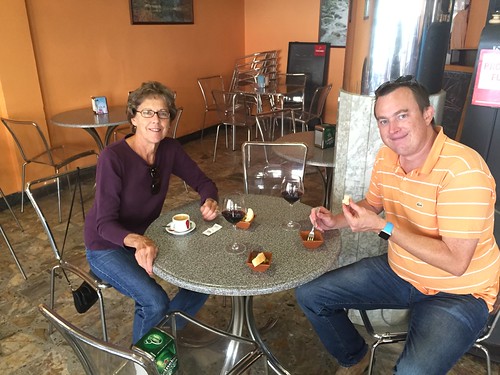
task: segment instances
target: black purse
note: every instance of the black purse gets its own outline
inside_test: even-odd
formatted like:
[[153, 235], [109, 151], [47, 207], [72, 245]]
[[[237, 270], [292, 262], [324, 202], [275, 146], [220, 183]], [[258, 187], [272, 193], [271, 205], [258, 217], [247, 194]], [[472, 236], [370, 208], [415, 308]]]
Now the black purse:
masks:
[[[94, 305], [98, 298], [97, 291], [89, 284], [85, 280], [75, 291], [73, 288], [70, 281], [65, 272], [63, 267], [62, 271], [72, 291], [74, 302], [75, 307], [78, 313], [84, 313], [90, 309]], [[80, 196], [80, 201], [82, 204], [82, 212], [84, 212], [83, 203], [83, 199], [81, 190], [79, 168], [77, 168], [77, 178], [74, 186], [70, 208], [61, 252], [61, 257], [62, 259], [64, 250], [71, 218], [77, 189], [79, 190]]]
[[98, 295], [96, 290], [89, 284], [85, 280], [77, 289], [72, 291], [75, 307], [78, 313], [84, 313], [90, 309], [95, 303], [98, 299]]

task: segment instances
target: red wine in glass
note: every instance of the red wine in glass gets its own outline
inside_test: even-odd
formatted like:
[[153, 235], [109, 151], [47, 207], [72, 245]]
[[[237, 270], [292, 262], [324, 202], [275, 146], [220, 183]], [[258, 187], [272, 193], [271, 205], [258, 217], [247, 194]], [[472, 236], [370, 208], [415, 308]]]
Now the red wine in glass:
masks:
[[245, 216], [246, 215], [244, 211], [240, 210], [225, 210], [221, 213], [225, 219], [232, 224], [235, 225], [242, 220]]
[[[221, 214], [228, 222], [232, 224], [236, 234], [237, 229], [236, 224], [241, 221], [245, 217], [246, 213], [246, 208], [244, 199], [244, 195], [240, 193], [234, 193], [225, 197], [223, 203]], [[226, 246], [226, 251], [233, 253], [240, 253], [246, 251], [246, 246], [242, 244], [235, 241], [227, 247]]]
[[292, 192], [284, 191], [281, 192], [283, 198], [291, 205], [292, 205], [302, 197], [303, 193], [304, 192], [300, 191], [297, 190]]
[[[290, 205], [292, 207], [294, 203], [298, 201], [303, 196], [304, 192], [304, 186], [301, 178], [297, 176], [285, 176], [282, 181], [281, 190], [281, 195]], [[300, 224], [292, 220], [291, 220], [283, 226], [288, 230], [295, 230], [300, 229]]]

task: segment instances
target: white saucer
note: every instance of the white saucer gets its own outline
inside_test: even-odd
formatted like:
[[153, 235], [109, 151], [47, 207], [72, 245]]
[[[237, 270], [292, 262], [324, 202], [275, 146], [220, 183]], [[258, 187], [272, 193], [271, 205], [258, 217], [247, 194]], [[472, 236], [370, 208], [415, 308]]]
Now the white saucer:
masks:
[[191, 232], [196, 228], [196, 224], [192, 221], [190, 221], [190, 227], [188, 230], [181, 232], [179, 232], [169, 228], [170, 227], [172, 223], [167, 224], [167, 225], [165, 228], [165, 230], [169, 233], [173, 235], [183, 235], [187, 234]]

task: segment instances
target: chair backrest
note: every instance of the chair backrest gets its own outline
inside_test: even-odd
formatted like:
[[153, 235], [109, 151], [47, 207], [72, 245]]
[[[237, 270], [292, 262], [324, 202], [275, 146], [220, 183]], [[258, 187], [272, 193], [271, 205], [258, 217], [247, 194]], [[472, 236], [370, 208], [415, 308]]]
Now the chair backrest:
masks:
[[303, 178], [307, 155], [307, 145], [303, 143], [252, 142], [245, 142], [242, 146], [242, 159], [244, 175], [244, 189], [245, 193], [280, 196], [281, 184], [284, 177], [293, 175]]
[[[84, 217], [86, 210], [90, 208], [94, 198], [95, 166], [91, 166], [82, 169], [78, 168], [67, 172], [52, 175], [28, 182], [25, 191], [41, 223], [55, 257], [59, 262], [63, 259], [74, 261], [69, 257], [78, 259], [75, 264], [86, 262], [83, 241], [83, 235]], [[54, 202], [53, 196], [57, 193], [57, 180], [60, 184], [61, 194], [61, 209], [62, 223], [58, 223], [57, 206]]]
[[280, 131], [279, 136], [284, 136], [284, 130], [287, 126], [289, 131], [296, 132], [296, 126], [294, 110], [293, 108], [284, 108], [286, 109], [281, 109], [258, 113], [254, 116], [258, 127], [264, 132], [267, 132], [269, 135], [269, 140], [275, 140], [275, 128], [280, 126]]
[[136, 374], [159, 375], [156, 364], [144, 354], [101, 340], [83, 331], [66, 320], [42, 303], [39, 307], [40, 312], [53, 324], [72, 348], [80, 361], [87, 375], [129, 374]]
[[255, 98], [247, 96], [242, 93], [229, 91], [213, 90], [212, 95], [214, 99], [217, 114], [221, 123], [239, 126], [245, 126], [250, 125], [253, 121], [253, 117], [250, 113], [250, 107], [255, 104]]
[[177, 137], [177, 131], [183, 112], [183, 107], [178, 107], [177, 109], [177, 113], [175, 119], [173, 120], [173, 124], [171, 124], [171, 130], [172, 138], [176, 139]]
[[35, 160], [38, 160], [44, 164], [51, 165], [55, 165], [50, 149], [49, 145], [43, 133], [37, 123], [30, 121], [23, 121], [4, 118], [0, 119], [8, 131], [12, 136], [24, 161], [28, 163]]
[[269, 51], [258, 52], [235, 59], [235, 63], [230, 88], [231, 91], [235, 90], [239, 86], [251, 84], [255, 83], [257, 75], [263, 75], [267, 76], [269, 80], [275, 79], [278, 71], [278, 50], [271, 50]]
[[219, 374], [235, 375], [245, 373], [246, 369], [259, 370], [254, 373], [265, 373], [266, 364], [265, 357], [262, 357], [262, 352], [255, 341], [228, 333], [204, 324], [179, 311], [174, 311], [166, 316], [156, 327], [170, 334], [175, 339], [179, 371], [184, 374]]
[[476, 340], [476, 343], [481, 342], [488, 339], [494, 331], [498, 321], [500, 318], [500, 292], [499, 292], [492, 311], [490, 312], [488, 320], [485, 328], [482, 335]]
[[205, 110], [209, 110], [209, 108], [215, 104], [212, 94], [211, 94], [213, 90], [219, 90], [224, 91], [225, 89], [224, 83], [222, 75], [213, 75], [215, 76], [202, 77], [197, 80], [199, 86], [202, 94], [205, 106]]
[[332, 87], [332, 84], [328, 84], [330, 85], [318, 87], [315, 91], [313, 95], [309, 109], [309, 113], [311, 117], [315, 117], [320, 118], [322, 115], [325, 104], [330, 91]]

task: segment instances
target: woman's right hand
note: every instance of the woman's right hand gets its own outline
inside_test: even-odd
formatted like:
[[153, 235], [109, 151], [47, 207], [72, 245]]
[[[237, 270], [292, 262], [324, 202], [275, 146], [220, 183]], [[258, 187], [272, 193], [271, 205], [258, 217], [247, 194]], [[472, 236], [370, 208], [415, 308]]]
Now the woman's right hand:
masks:
[[139, 265], [146, 270], [149, 275], [153, 275], [153, 263], [158, 253], [158, 249], [154, 241], [149, 238], [148, 237], [136, 234], [130, 234], [125, 237], [124, 242], [125, 246], [133, 247], [136, 249], [135, 253], [135, 257]]

